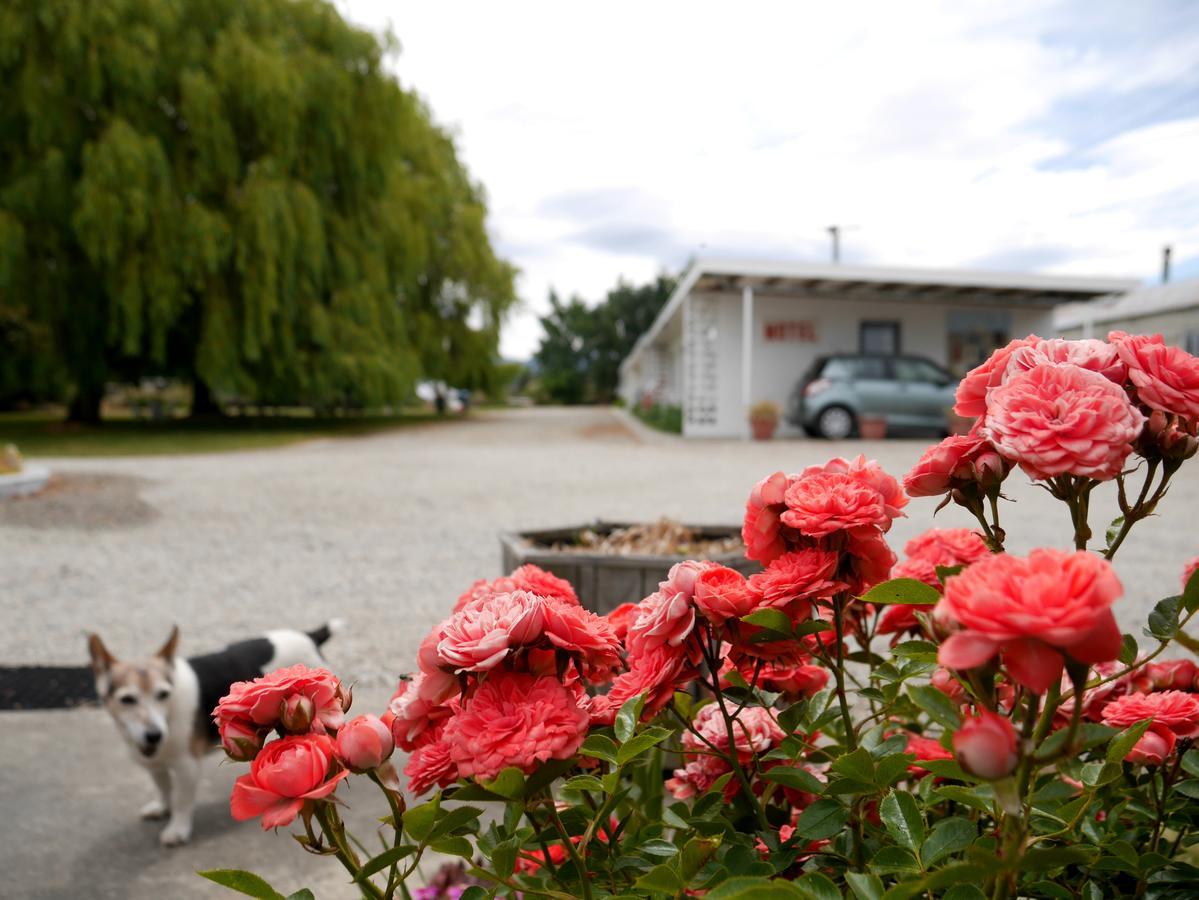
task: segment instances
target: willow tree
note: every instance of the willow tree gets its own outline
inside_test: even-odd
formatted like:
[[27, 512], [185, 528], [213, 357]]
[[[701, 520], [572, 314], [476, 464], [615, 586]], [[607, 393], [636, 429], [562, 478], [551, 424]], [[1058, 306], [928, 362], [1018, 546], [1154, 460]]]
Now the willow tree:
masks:
[[214, 391], [257, 402], [365, 406], [400, 402], [419, 376], [484, 387], [492, 375], [501, 320], [514, 300], [512, 268], [496, 256], [487, 238], [485, 198], [420, 100], [384, 70], [393, 42], [347, 25], [329, 3], [310, 0], [13, 0], [0, 8], [0, 305], [53, 333], [53, 346], [75, 387], [72, 417], [95, 419], [106, 380], [158, 373], [191, 378], [201, 407]]

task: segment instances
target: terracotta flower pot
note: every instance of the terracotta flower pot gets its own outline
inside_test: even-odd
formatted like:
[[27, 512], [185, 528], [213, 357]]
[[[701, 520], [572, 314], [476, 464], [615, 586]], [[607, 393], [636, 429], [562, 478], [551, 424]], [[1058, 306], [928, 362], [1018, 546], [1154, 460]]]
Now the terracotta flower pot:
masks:
[[771, 440], [773, 437], [777, 428], [778, 420], [771, 418], [754, 418], [750, 420], [753, 438], [756, 440]]
[[880, 440], [885, 438], [887, 434], [887, 422], [885, 417], [877, 416], [862, 416], [859, 420], [859, 433], [861, 438], [865, 440]]

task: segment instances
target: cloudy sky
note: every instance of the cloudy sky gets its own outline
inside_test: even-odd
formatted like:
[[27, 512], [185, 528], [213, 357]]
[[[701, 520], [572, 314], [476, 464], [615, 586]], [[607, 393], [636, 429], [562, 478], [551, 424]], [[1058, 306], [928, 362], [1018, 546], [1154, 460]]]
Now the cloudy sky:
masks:
[[1174, 245], [1177, 275], [1199, 275], [1199, 16], [1188, 0], [1116, 2], [747, 2], [468, 3], [451, 0], [336, 0], [349, 20], [376, 30], [391, 26], [403, 48], [391, 64], [401, 81], [424, 97], [438, 121], [456, 133], [461, 155], [489, 195], [492, 233], [500, 252], [519, 266], [522, 307], [506, 328], [502, 350], [521, 359], [536, 350], [548, 290], [596, 299], [619, 278], [646, 279], [660, 270], [678, 271], [692, 255], [729, 255], [827, 261], [829, 224], [844, 225], [843, 262], [1157, 277], [1162, 244]]

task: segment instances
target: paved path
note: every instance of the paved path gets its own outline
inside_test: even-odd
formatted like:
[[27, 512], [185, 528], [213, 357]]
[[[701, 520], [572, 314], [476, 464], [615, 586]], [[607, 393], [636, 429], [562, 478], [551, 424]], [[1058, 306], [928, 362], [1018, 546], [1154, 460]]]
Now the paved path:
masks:
[[[83, 631], [98, 629], [118, 654], [150, 648], [177, 622], [182, 628], [185, 652], [196, 652], [273, 626], [311, 626], [335, 615], [350, 618], [352, 628], [328, 647], [333, 668], [363, 685], [355, 705], [377, 710], [395, 673], [409, 667], [416, 644], [474, 578], [499, 575], [498, 530], [562, 526], [599, 518], [636, 520], [663, 515], [698, 522], [737, 522], [751, 483], [776, 468], [792, 471], [835, 455], [866, 453], [900, 476], [920, 454], [926, 442], [845, 443], [645, 440], [617, 414], [599, 409], [534, 409], [476, 413], [470, 420], [404, 429], [368, 438], [313, 442], [285, 449], [220, 455], [49, 461], [92, 491], [89, 508], [77, 511], [63, 497], [40, 518], [33, 506], [0, 508], [0, 664], [84, 662]], [[334, 864], [309, 858], [287, 840], [227, 821], [227, 789], [241, 768], [211, 761], [194, 845], [179, 851], [159, 851], [155, 827], [135, 820], [149, 785], [123, 758], [110, 725], [97, 710], [0, 714], [0, 865], [8, 887], [23, 897], [106, 897], [225, 896], [189, 874], [198, 868], [241, 864], [277, 875], [280, 889], [317, 883], [320, 897], [350, 896]], [[1193, 464], [1176, 483], [1158, 516], [1133, 532], [1118, 566], [1129, 592], [1118, 611], [1125, 628], [1137, 627], [1155, 600], [1175, 590], [1183, 560], [1199, 553], [1199, 464]], [[1068, 542], [1066, 510], [1016, 474], [1009, 493], [1021, 502], [1007, 514], [1012, 551]], [[915, 500], [892, 531], [895, 547], [931, 524], [932, 500]], [[1097, 530], [1115, 514], [1108, 490], [1095, 503]], [[938, 514], [937, 524], [971, 524], [956, 508]]]

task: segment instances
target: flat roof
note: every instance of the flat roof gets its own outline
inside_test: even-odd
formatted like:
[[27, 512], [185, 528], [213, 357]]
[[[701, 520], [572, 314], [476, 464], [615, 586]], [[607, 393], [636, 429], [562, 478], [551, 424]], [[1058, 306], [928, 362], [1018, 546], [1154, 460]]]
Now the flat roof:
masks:
[[1084, 303], [1070, 303], [1054, 310], [1054, 325], [1060, 329], [1076, 328], [1089, 324], [1100, 324], [1133, 319], [1182, 310], [1199, 308], [1199, 277], [1146, 287]]
[[1064, 303], [1125, 292], [1139, 285], [1138, 279], [969, 270], [863, 266], [800, 263], [784, 261], [717, 258], [701, 258], [694, 261], [651, 326], [622, 363], [622, 368], [648, 346], [677, 312], [685, 297], [692, 292], [739, 292], [748, 285], [758, 294], [923, 303], [941, 302], [980, 305], [1023, 306], [1048, 309]]

